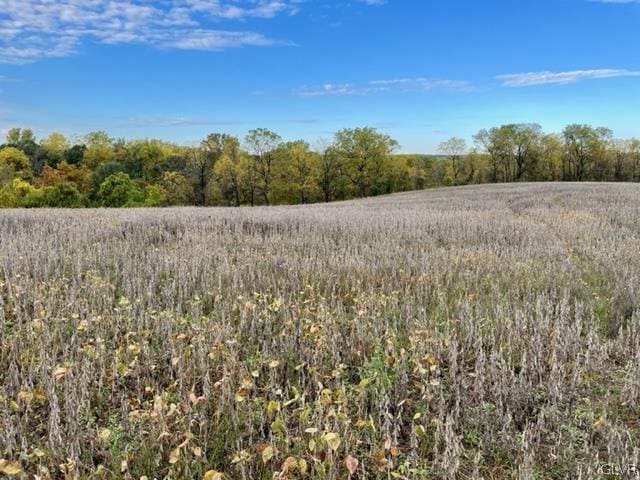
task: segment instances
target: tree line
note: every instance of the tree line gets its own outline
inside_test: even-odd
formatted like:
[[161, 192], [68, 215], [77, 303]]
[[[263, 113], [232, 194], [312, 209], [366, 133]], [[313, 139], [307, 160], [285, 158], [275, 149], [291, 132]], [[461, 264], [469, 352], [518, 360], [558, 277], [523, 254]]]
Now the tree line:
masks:
[[225, 133], [211, 133], [196, 146], [185, 146], [152, 139], [131, 140], [115, 139], [104, 132], [93, 132], [73, 142], [60, 133], [53, 133], [38, 142], [32, 130], [16, 128], [9, 131], [0, 150], [0, 207], [78, 207], [89, 206], [118, 207], [183, 205], [220, 206], [299, 204], [334, 201], [442, 186], [525, 181], [640, 181], [640, 139], [615, 139], [610, 129], [575, 124], [567, 126], [560, 134], [545, 133], [538, 124], [509, 124], [477, 132], [471, 145], [457, 136], [440, 144], [438, 155], [405, 155], [397, 153], [398, 143], [388, 135], [369, 127], [339, 130], [332, 140], [314, 148], [303, 140], [285, 141], [275, 132], [262, 128], [252, 130], [242, 139]]

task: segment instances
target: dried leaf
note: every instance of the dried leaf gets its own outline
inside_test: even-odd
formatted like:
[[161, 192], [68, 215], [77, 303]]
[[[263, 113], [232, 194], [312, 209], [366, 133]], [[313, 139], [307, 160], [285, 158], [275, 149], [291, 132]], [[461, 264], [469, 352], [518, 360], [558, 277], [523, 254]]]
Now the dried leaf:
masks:
[[62, 380], [68, 373], [69, 369], [65, 367], [58, 367], [53, 372], [55, 380], [58, 381]]
[[282, 474], [286, 475], [294, 471], [298, 468], [298, 462], [296, 458], [291, 456], [286, 458], [282, 465], [281, 470]]
[[34, 396], [33, 392], [27, 391], [19, 391], [17, 396], [19, 400], [20, 400], [28, 404], [33, 400]]
[[179, 447], [170, 452], [169, 458], [169, 462], [170, 464], [174, 464], [178, 462], [180, 457], [181, 452]]
[[359, 464], [359, 463], [358, 459], [350, 455], [346, 457], [345, 462], [344, 461], [345, 465], [351, 476], [352, 475], [357, 471]]

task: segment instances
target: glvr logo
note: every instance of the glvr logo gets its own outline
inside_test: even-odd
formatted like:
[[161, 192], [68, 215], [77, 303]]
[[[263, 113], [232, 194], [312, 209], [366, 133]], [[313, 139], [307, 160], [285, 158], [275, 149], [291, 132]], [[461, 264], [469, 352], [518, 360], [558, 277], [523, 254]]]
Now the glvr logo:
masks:
[[598, 473], [607, 477], [608, 478], [637, 479], [640, 479], [640, 465], [632, 464], [624, 464], [608, 463], [606, 464], [601, 464], [598, 469]]

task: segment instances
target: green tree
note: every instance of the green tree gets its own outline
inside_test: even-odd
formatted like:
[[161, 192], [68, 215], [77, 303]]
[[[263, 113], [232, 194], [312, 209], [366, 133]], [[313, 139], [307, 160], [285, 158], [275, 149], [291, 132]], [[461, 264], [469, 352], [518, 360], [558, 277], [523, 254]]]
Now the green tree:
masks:
[[185, 177], [178, 172], [164, 172], [159, 182], [159, 185], [162, 189], [164, 193], [165, 199], [167, 205], [187, 205], [191, 190], [191, 186]]
[[594, 128], [588, 125], [580, 124], [573, 124], [568, 126], [563, 130], [564, 150], [564, 173], [565, 179], [580, 181], [585, 180], [592, 174], [593, 168], [598, 157], [604, 153], [604, 138], [608, 136], [610, 131]]
[[640, 139], [634, 138], [629, 140], [629, 153], [631, 160], [631, 169], [632, 171], [631, 176], [631, 180], [635, 182], [640, 181]]
[[467, 150], [467, 145], [464, 139], [457, 137], [452, 137], [439, 145], [438, 150], [447, 157], [451, 164], [453, 175], [453, 181], [457, 184], [460, 176], [461, 164], [462, 159]]
[[312, 151], [306, 142], [300, 140], [282, 144], [279, 149], [280, 162], [279, 175], [281, 179], [281, 188], [288, 203], [299, 203], [303, 204], [315, 201], [319, 192], [318, 183], [319, 167], [320, 159], [318, 154]]
[[160, 186], [156, 185], [150, 185], [145, 188], [143, 205], [146, 207], [162, 207], [167, 205], [167, 200], [165, 192]]
[[6, 145], [16, 148], [20, 150], [32, 160], [36, 155], [38, 150], [38, 146], [35, 135], [31, 129], [13, 128], [9, 130], [6, 136]]
[[63, 134], [56, 132], [52, 133], [40, 142], [40, 147], [41, 155], [46, 165], [55, 167], [59, 163], [64, 160], [66, 153], [70, 147], [69, 142]]
[[114, 160], [115, 156], [113, 148], [113, 139], [105, 132], [98, 131], [89, 133], [85, 138], [86, 148], [83, 158], [84, 164], [93, 169], [110, 162]]
[[547, 134], [542, 136], [540, 143], [540, 161], [538, 164], [538, 168], [534, 175], [534, 179], [548, 181], [558, 181], [562, 179], [563, 144], [559, 135], [553, 134]]
[[10, 181], [14, 178], [19, 178], [23, 180], [29, 180], [33, 177], [30, 160], [25, 153], [16, 147], [5, 147], [0, 149], [0, 186]]
[[119, 162], [108, 162], [110, 163], [103, 164], [93, 169], [91, 177], [92, 178], [93, 188], [94, 193], [98, 194], [97, 193], [101, 185], [107, 177], [120, 172], [127, 173], [128, 176], [127, 170], [125, 165]]
[[150, 182], [154, 182], [162, 176], [162, 171], [161, 167], [165, 158], [161, 143], [153, 140], [137, 140], [128, 143], [124, 153], [125, 157], [122, 162], [127, 168], [127, 173], [133, 177], [141, 177]]
[[375, 128], [365, 127], [366, 128], [345, 129], [338, 131], [335, 136], [334, 144], [337, 154], [341, 160], [342, 171], [354, 187], [358, 197], [364, 197], [370, 194], [376, 195], [382, 193], [387, 193], [380, 187], [386, 183], [386, 175], [388, 174], [392, 153], [398, 146], [397, 142], [387, 135], [379, 132]]
[[134, 206], [144, 201], [144, 194], [135, 182], [125, 172], [119, 172], [109, 176], [101, 183], [97, 197], [100, 204], [105, 207], [119, 207]]
[[276, 133], [264, 128], [257, 128], [249, 131], [245, 138], [245, 143], [252, 156], [252, 167], [256, 175], [259, 190], [266, 205], [270, 205], [270, 196], [274, 173], [277, 160], [276, 150], [282, 141], [281, 137]]
[[474, 137], [475, 142], [491, 157], [491, 178], [492, 182], [502, 181], [507, 182], [524, 180], [535, 167], [535, 162], [539, 159], [540, 142], [542, 135], [541, 127], [536, 124], [508, 124], [486, 130], [480, 130]]
[[334, 145], [322, 145], [319, 154], [318, 181], [322, 194], [322, 198], [324, 202], [330, 202], [334, 200], [338, 197], [340, 192], [344, 193], [345, 189], [345, 177], [342, 172], [342, 168], [339, 153]]
[[225, 204], [230, 205], [240, 206], [243, 201], [255, 202], [255, 182], [252, 182], [251, 167], [248, 156], [245, 152], [241, 150], [239, 142], [237, 138], [233, 137], [226, 142], [221, 156], [214, 166], [214, 173], [217, 187], [220, 197]]
[[79, 165], [82, 163], [87, 147], [82, 144], [78, 144], [72, 146], [65, 151], [64, 157], [68, 164], [73, 165]]
[[221, 157], [228, 144], [234, 144], [239, 141], [231, 135], [220, 133], [212, 133], [202, 140], [199, 147], [191, 150], [187, 164], [188, 178], [192, 181], [196, 203], [200, 205], [205, 205], [208, 203], [207, 198], [207, 192], [210, 191], [210, 183], [214, 175], [214, 166]]

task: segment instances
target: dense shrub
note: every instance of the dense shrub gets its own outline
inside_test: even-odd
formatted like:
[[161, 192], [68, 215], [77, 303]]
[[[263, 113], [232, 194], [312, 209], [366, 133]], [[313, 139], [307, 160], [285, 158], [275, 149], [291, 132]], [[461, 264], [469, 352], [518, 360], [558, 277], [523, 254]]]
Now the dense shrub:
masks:
[[82, 195], [74, 185], [70, 183], [59, 183], [54, 186], [46, 188], [44, 191], [44, 199], [46, 206], [60, 208], [78, 208], [84, 206], [84, 198]]
[[16, 178], [23, 180], [29, 180], [32, 176], [31, 165], [28, 156], [16, 147], [5, 147], [0, 149], [0, 185], [7, 183]]
[[120, 172], [109, 176], [101, 183], [97, 197], [100, 205], [106, 207], [122, 207], [140, 205], [144, 200], [144, 193], [132, 179], [126, 173]]
[[144, 197], [144, 201], [143, 203], [145, 207], [159, 207], [166, 206], [167, 204], [166, 196], [164, 190], [160, 187], [156, 185], [152, 185], [145, 188]]
[[23, 180], [16, 178], [3, 186], [0, 190], [0, 208], [10, 208], [21, 207], [26, 199], [34, 195], [38, 190], [27, 182]]

